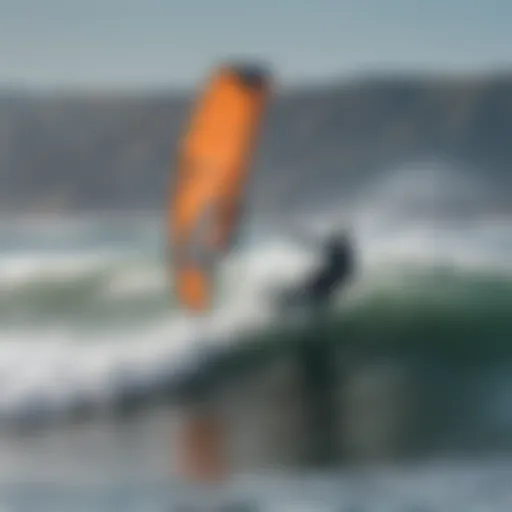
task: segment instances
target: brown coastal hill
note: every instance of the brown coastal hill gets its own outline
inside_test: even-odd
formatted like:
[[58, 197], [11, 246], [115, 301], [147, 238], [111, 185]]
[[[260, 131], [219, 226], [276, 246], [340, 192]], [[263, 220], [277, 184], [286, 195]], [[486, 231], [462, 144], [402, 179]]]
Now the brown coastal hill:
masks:
[[[432, 158], [444, 161], [485, 188], [485, 193], [470, 207], [502, 213], [512, 209], [512, 73], [486, 76], [425, 76], [379, 77], [299, 88], [281, 93], [272, 103], [258, 154], [251, 195], [255, 210], [280, 211], [353, 197], [363, 187], [397, 167]], [[180, 93], [124, 95], [35, 94], [0, 90], [0, 202], [2, 211], [30, 212], [45, 211], [68, 212], [103, 210], [158, 210], [162, 205], [173, 148], [189, 106], [189, 96]]]

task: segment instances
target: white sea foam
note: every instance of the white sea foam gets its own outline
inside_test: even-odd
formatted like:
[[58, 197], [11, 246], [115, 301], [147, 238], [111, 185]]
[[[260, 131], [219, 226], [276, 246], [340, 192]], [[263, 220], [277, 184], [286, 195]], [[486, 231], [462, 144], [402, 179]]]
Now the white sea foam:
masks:
[[[315, 266], [317, 254], [275, 233], [259, 243], [230, 257], [222, 270], [219, 304], [213, 314], [200, 325], [173, 309], [167, 273], [156, 246], [147, 247], [147, 257], [143, 260], [141, 247], [120, 250], [107, 244], [80, 251], [10, 251], [0, 258], [0, 299], [14, 313], [24, 311], [22, 325], [5, 315], [0, 326], [0, 414], [4, 416], [35, 410], [61, 411], [78, 400], [85, 400], [103, 406], [125, 385], [145, 385], [165, 374], [184, 371], [196, 362], [200, 347], [212, 349], [245, 340], [244, 331], [261, 328], [276, 321], [271, 302], [272, 291], [297, 282], [304, 273]], [[373, 224], [361, 221], [356, 225], [358, 253], [361, 258], [361, 287], [369, 287], [383, 277], [382, 266], [410, 261], [424, 266], [436, 262], [466, 268], [478, 268], [496, 272], [509, 272], [512, 250], [503, 244], [504, 233], [511, 234], [505, 222], [485, 223], [467, 229], [411, 224], [381, 227], [377, 218]], [[68, 317], [59, 314], [60, 303], [50, 309], [51, 294], [59, 292], [64, 284], [66, 288], [65, 303]], [[86, 329], [82, 320], [83, 313], [91, 304], [96, 306]], [[95, 313], [108, 319], [110, 310], [117, 320], [106, 325], [95, 321]], [[119, 315], [125, 306], [130, 308], [126, 315]], [[332, 215], [328, 221], [333, 225], [337, 217]], [[75, 296], [74, 288], [83, 290]]]

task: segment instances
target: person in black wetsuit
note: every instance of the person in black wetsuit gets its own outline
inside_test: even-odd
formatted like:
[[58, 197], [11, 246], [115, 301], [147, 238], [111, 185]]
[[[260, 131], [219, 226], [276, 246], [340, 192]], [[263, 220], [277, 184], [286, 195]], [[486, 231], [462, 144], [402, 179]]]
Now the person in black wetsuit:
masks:
[[333, 296], [342, 290], [355, 275], [355, 260], [354, 247], [347, 231], [333, 232], [322, 241], [316, 237], [306, 236], [304, 232], [294, 233], [294, 239], [301, 241], [317, 252], [320, 248], [322, 260], [319, 266], [300, 283], [285, 292], [282, 296], [281, 306], [286, 310], [305, 307], [310, 316], [310, 328], [303, 330], [297, 339], [294, 352], [302, 377], [302, 395], [306, 420], [305, 459], [306, 465], [321, 466], [329, 465], [336, 462], [342, 454], [337, 450], [339, 433], [337, 431], [339, 408], [337, 396], [339, 386], [345, 385], [343, 372], [337, 362], [340, 348], [338, 334], [333, 331], [327, 314], [332, 303]]
[[[319, 268], [314, 271], [308, 276], [300, 284], [285, 292], [282, 303], [286, 306], [304, 305], [309, 307], [317, 313], [324, 312], [330, 304], [334, 294], [353, 277], [355, 266], [353, 246], [347, 232], [330, 234], [324, 242], [314, 241], [315, 249], [320, 245], [322, 254], [322, 262]], [[309, 239], [309, 245], [313, 245]]]
[[352, 246], [346, 233], [331, 235], [326, 241], [323, 249], [324, 259], [322, 266], [311, 276], [307, 279], [303, 286], [303, 292], [307, 301], [317, 308], [325, 308], [330, 302], [333, 295], [342, 285], [347, 283], [354, 271], [354, 258]]

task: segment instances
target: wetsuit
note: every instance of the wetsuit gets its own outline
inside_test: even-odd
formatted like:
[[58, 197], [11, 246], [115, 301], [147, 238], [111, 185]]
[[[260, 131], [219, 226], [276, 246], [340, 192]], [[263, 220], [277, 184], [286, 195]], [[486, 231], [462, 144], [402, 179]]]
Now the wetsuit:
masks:
[[320, 268], [308, 277], [294, 292], [293, 300], [306, 305], [314, 313], [313, 320], [316, 325], [301, 338], [297, 353], [297, 361], [301, 369], [303, 386], [303, 400], [306, 416], [306, 443], [305, 464], [315, 466], [323, 466], [335, 463], [340, 455], [337, 448], [339, 435], [336, 429], [339, 405], [336, 397], [339, 386], [343, 385], [343, 377], [337, 364], [337, 344], [330, 333], [327, 320], [324, 316], [334, 294], [347, 282], [354, 272], [354, 259], [352, 249], [347, 236], [331, 237], [324, 246], [324, 261]]
[[345, 282], [352, 275], [353, 269], [353, 257], [351, 249], [346, 239], [333, 239], [328, 242], [325, 251], [326, 256], [325, 261], [321, 268], [305, 281], [302, 291], [307, 301], [318, 307], [325, 307], [339, 286]]
[[320, 268], [307, 277], [302, 283], [292, 289], [286, 291], [282, 297], [282, 304], [285, 306], [306, 305], [318, 314], [324, 312], [329, 305], [334, 293], [338, 291], [341, 286], [347, 282], [352, 275], [354, 270], [354, 260], [352, 248], [347, 237], [342, 236], [338, 237], [333, 237], [328, 240], [323, 251], [324, 255], [324, 260]]

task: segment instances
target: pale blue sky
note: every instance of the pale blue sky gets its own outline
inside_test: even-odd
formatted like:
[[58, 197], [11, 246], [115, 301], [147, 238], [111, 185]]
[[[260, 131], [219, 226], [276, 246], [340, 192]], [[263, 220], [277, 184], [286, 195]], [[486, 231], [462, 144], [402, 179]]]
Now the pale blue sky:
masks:
[[146, 87], [187, 86], [200, 79], [213, 63], [227, 55], [260, 56], [272, 64], [282, 81], [286, 83], [350, 75], [362, 71], [388, 70], [433, 69], [464, 71], [512, 67], [512, 0], [155, 0], [0, 0], [0, 84], [51, 87]]

